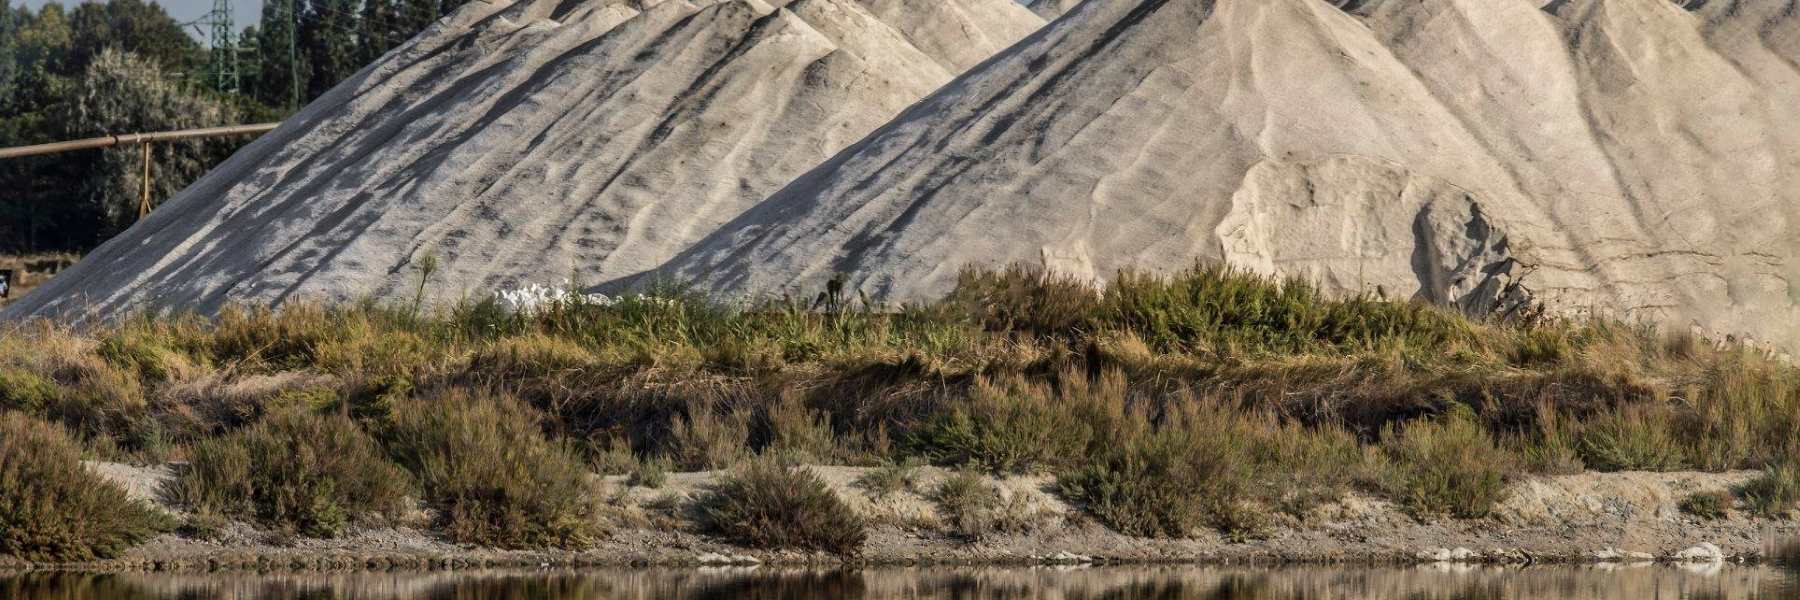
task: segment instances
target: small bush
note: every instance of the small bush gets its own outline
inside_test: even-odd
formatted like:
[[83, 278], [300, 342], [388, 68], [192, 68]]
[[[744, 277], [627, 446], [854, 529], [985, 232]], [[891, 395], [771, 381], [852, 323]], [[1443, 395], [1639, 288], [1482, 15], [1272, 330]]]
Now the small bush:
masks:
[[701, 500], [698, 509], [702, 525], [738, 545], [757, 548], [823, 551], [845, 556], [857, 556], [867, 535], [867, 523], [856, 514], [813, 473], [801, 467], [783, 465], [771, 460], [752, 460], [713, 486]]
[[595, 496], [586, 469], [571, 450], [543, 437], [535, 410], [509, 397], [481, 396], [455, 391], [429, 401], [412, 401], [396, 411], [390, 447], [396, 458], [419, 478], [428, 499], [441, 510], [440, 525], [455, 541], [511, 548], [576, 547], [587, 544], [597, 532]]
[[319, 416], [302, 412], [283, 412], [248, 429], [220, 438], [202, 441], [193, 448], [191, 466], [178, 482], [178, 496], [199, 513], [251, 517], [266, 525], [307, 536], [334, 537], [343, 533], [346, 526], [360, 517], [394, 517], [401, 513], [410, 485], [406, 473], [389, 461], [377, 443], [350, 419], [340, 416]]
[[603, 449], [597, 449], [591, 444], [587, 447], [590, 466], [595, 472], [601, 475], [627, 475], [639, 470], [640, 460], [632, 450], [628, 442], [617, 439], [611, 439], [606, 442]]
[[1722, 491], [1692, 493], [1681, 500], [1677, 507], [1684, 513], [1708, 520], [1723, 518], [1734, 501], [1734, 497], [1728, 492]]
[[1579, 473], [1585, 470], [1586, 466], [1581, 457], [1580, 437], [1572, 420], [1558, 412], [1554, 406], [1544, 401], [1535, 408], [1535, 432], [1515, 438], [1526, 469], [1533, 473], [1549, 475], [1566, 475]]
[[30, 371], [14, 368], [0, 367], [0, 408], [8, 408], [34, 414], [39, 414], [58, 400], [61, 394], [55, 383]]
[[59, 562], [111, 558], [146, 539], [173, 526], [172, 520], [142, 503], [129, 499], [125, 491], [87, 471], [80, 461], [81, 449], [61, 427], [34, 420], [18, 412], [0, 412], [0, 553], [30, 561]]
[[1070, 336], [1089, 326], [1100, 303], [1100, 292], [1091, 281], [1047, 271], [1038, 267], [1015, 264], [1003, 270], [966, 269], [959, 274], [958, 282], [947, 302], [959, 306], [991, 331], [1029, 331], [1037, 334]]
[[661, 487], [666, 483], [669, 465], [667, 459], [659, 457], [642, 460], [630, 474], [627, 480], [628, 486], [656, 489]]
[[181, 378], [193, 371], [193, 367], [183, 355], [168, 348], [149, 325], [135, 325], [103, 336], [96, 351], [99, 356], [110, 364], [135, 374], [142, 380], [153, 382], [163, 382]]
[[1494, 442], [1490, 433], [1479, 423], [1471, 409], [1459, 404], [1437, 419], [1411, 421], [1402, 429], [1391, 426], [1384, 430], [1381, 440], [1392, 465], [1383, 486], [1414, 514], [1422, 516], [1446, 514], [1464, 518], [1486, 517], [1505, 496], [1506, 482], [1512, 469], [1512, 461]]
[[1785, 515], [1795, 507], [1796, 502], [1800, 502], [1800, 468], [1791, 461], [1784, 460], [1767, 466], [1761, 475], [1744, 484], [1740, 492], [1749, 508], [1756, 514], [1773, 517]]
[[1176, 413], [1155, 429], [1141, 424], [1136, 431], [1114, 435], [1112, 443], [1102, 448], [1091, 464], [1058, 477], [1058, 486], [1066, 497], [1084, 504], [1087, 511], [1116, 531], [1140, 537], [1188, 537], [1204, 526], [1231, 528], [1249, 482], [1248, 461], [1237, 425], [1219, 409], [1207, 407]]
[[1043, 385], [1032, 385], [1018, 379], [996, 383], [985, 378], [977, 381], [966, 401], [951, 400], [949, 406], [936, 413], [909, 437], [909, 447], [936, 462], [952, 466], [976, 466], [998, 473], [1023, 473], [1043, 471], [1067, 464], [1085, 453], [1092, 436], [1092, 423], [1088, 415], [1081, 413], [1081, 402], [1055, 394]]
[[1666, 471], [1679, 469], [1684, 465], [1683, 446], [1675, 430], [1673, 412], [1660, 405], [1631, 405], [1605, 413], [1587, 421], [1579, 438], [1579, 448], [1582, 461], [1589, 467], [1601, 471]]
[[770, 439], [765, 452], [792, 461], [822, 463], [829, 463], [845, 454], [839, 448], [827, 414], [807, 407], [798, 394], [785, 392], [775, 403], [768, 407], [766, 420]]
[[695, 402], [690, 404], [685, 415], [676, 415], [671, 425], [672, 439], [671, 457], [679, 468], [691, 471], [729, 468], [747, 456], [751, 415], [748, 411], [735, 410], [722, 414], [703, 403]]
[[1028, 531], [1035, 526], [1034, 514], [1023, 497], [1016, 495], [1007, 498], [995, 485], [988, 482], [977, 472], [963, 471], [943, 482], [932, 496], [938, 507], [938, 511], [950, 527], [951, 533], [965, 540], [978, 540], [997, 533], [1019, 533]]
[[917, 485], [919, 466], [911, 462], [892, 463], [867, 471], [855, 481], [856, 485], [869, 493], [873, 498], [878, 500], [901, 491], [914, 491]]

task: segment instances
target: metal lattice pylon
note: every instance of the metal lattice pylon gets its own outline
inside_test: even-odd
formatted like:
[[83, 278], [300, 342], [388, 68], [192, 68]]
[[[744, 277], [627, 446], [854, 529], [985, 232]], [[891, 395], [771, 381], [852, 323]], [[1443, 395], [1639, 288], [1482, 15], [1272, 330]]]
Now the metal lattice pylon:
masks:
[[231, 7], [228, 0], [214, 0], [213, 7], [202, 22], [210, 26], [209, 37], [211, 49], [211, 62], [209, 68], [213, 83], [219, 91], [226, 93], [237, 93], [239, 89], [238, 51]]

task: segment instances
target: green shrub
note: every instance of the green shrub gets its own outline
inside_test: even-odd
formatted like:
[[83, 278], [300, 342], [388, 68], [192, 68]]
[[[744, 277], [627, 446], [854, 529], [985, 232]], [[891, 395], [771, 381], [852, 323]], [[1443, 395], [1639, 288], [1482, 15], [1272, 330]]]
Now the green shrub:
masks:
[[352, 521], [368, 517], [395, 517], [405, 509], [403, 499], [410, 490], [409, 477], [386, 457], [378, 443], [351, 420], [342, 416], [320, 416], [291, 410], [273, 416], [249, 428], [223, 437], [202, 441], [193, 447], [190, 468], [179, 478], [178, 496], [198, 513], [252, 518], [266, 525], [307, 536], [328, 537], [340, 536]]
[[135, 325], [104, 335], [96, 351], [98, 355], [112, 365], [136, 374], [142, 381], [161, 382], [180, 378], [193, 368], [184, 356], [170, 349], [160, 340], [152, 327], [145, 325]]
[[587, 544], [597, 533], [595, 494], [586, 468], [571, 450], [544, 437], [536, 411], [512, 398], [453, 391], [427, 401], [417, 400], [404, 403], [395, 412], [389, 447], [395, 458], [418, 477], [427, 498], [441, 511], [439, 526], [455, 541], [511, 548], [578, 547]]
[[704, 403], [692, 402], [684, 415], [675, 415], [671, 425], [672, 439], [671, 458], [680, 469], [692, 471], [730, 468], [748, 455], [749, 433], [751, 412], [742, 410], [733, 410], [723, 414]]
[[150, 537], [173, 526], [172, 520], [141, 502], [129, 499], [125, 491], [87, 471], [80, 461], [81, 451], [76, 442], [59, 426], [34, 420], [18, 412], [0, 411], [0, 553], [29, 561], [58, 562], [111, 558]]
[[709, 530], [736, 544], [757, 548], [823, 551], [845, 556], [858, 555], [867, 536], [867, 523], [855, 513], [817, 476], [803, 467], [784, 465], [772, 460], [760, 459], [748, 462], [716, 484], [701, 498], [698, 508], [701, 523]]
[[1122, 271], [1107, 288], [1100, 311], [1112, 325], [1130, 328], [1154, 347], [1166, 350], [1277, 352], [1360, 349], [1381, 346], [1440, 349], [1473, 339], [1473, 331], [1466, 318], [1423, 304], [1361, 297], [1333, 299], [1311, 283], [1297, 279], [1278, 282], [1234, 268], [1202, 265], [1168, 276]]
[[822, 463], [830, 463], [846, 454], [839, 447], [827, 414], [807, 407], [797, 393], [784, 393], [766, 410], [766, 422], [770, 438], [765, 452], [792, 461]]
[[637, 467], [631, 472], [627, 480], [627, 485], [635, 487], [642, 487], [654, 489], [662, 487], [667, 479], [669, 463], [666, 459], [659, 457], [647, 459], [639, 462]]
[[1684, 465], [1683, 445], [1675, 429], [1673, 413], [1665, 405], [1627, 405], [1586, 420], [1579, 439], [1579, 448], [1582, 461], [1589, 467], [1601, 471], [1667, 471], [1679, 469]]
[[1468, 407], [1458, 404], [1439, 418], [1415, 420], [1400, 428], [1390, 426], [1383, 431], [1382, 443], [1391, 465], [1382, 485], [1413, 514], [1423, 516], [1444, 514], [1465, 518], [1486, 517], [1505, 496], [1507, 480], [1513, 470], [1513, 460], [1495, 444], [1491, 436]]
[[1723, 518], [1734, 502], [1734, 498], [1729, 492], [1716, 490], [1707, 492], [1698, 492], [1684, 497], [1677, 506], [1684, 513], [1708, 520]]
[[1020, 533], [1028, 531], [1035, 525], [1033, 513], [1024, 498], [1018, 495], [1006, 497], [998, 487], [988, 482], [976, 471], [963, 471], [948, 479], [933, 493], [932, 498], [937, 505], [939, 515], [946, 521], [951, 533], [965, 540], [978, 540], [997, 533]]
[[1767, 466], [1761, 475], [1745, 483], [1740, 492], [1751, 511], [1764, 516], [1781, 516], [1791, 511], [1800, 500], [1800, 469], [1793, 461], [1784, 460]]
[[1204, 526], [1226, 529], [1233, 527], [1250, 480], [1249, 461], [1237, 425], [1218, 408], [1190, 408], [1185, 412], [1176, 412], [1154, 429], [1144, 424], [1113, 435], [1108, 445], [1101, 446], [1090, 464], [1059, 476], [1057, 483], [1064, 496], [1084, 505], [1099, 521], [1124, 534], [1147, 537], [1188, 537]]
[[908, 447], [938, 463], [953, 466], [975, 466], [999, 473], [1023, 473], [1045, 471], [1067, 464], [1084, 454], [1093, 435], [1091, 415], [1082, 411], [1082, 403], [1072, 398], [1060, 397], [1043, 385], [1032, 385], [1018, 379], [996, 382], [983, 378], [976, 382], [966, 400], [950, 400], [948, 405], [932, 415], [908, 439]]
[[0, 366], [0, 408], [8, 408], [34, 414], [40, 414], [48, 407], [57, 402], [60, 397], [60, 391], [54, 382], [27, 370]]
[[586, 447], [589, 458], [590, 467], [599, 475], [628, 475], [638, 470], [640, 466], [640, 460], [632, 450], [629, 443], [615, 438], [607, 440], [604, 445], [603, 449], [596, 448], [597, 444], [590, 444]]
[[965, 269], [960, 273], [956, 287], [946, 301], [969, 314], [988, 329], [996, 331], [1027, 331], [1043, 335], [1072, 336], [1091, 325], [1100, 303], [1100, 292], [1091, 281], [1047, 271], [1039, 267], [1014, 264], [1003, 270]]
[[891, 463], [867, 471], [856, 479], [855, 484], [869, 493], [873, 498], [878, 500], [900, 491], [914, 491], [917, 485], [919, 468], [917, 464], [909, 462]]

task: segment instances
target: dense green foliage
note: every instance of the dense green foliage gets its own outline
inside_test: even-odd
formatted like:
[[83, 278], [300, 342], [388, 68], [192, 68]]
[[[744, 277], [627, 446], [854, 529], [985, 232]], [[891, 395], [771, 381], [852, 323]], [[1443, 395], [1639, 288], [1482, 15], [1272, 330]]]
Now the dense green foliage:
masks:
[[129, 500], [125, 491], [87, 471], [80, 463], [81, 450], [74, 440], [58, 426], [30, 419], [21, 412], [0, 412], [0, 553], [34, 561], [80, 561], [113, 557], [133, 545], [170, 526], [169, 519], [138, 501]]

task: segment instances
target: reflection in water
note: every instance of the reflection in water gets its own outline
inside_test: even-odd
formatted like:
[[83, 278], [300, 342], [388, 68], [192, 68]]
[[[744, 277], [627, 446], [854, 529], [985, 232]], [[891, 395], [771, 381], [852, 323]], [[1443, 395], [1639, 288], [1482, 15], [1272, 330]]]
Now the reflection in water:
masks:
[[579, 598], [655, 598], [793, 600], [853, 598], [1036, 598], [1078, 600], [1100, 599], [1315, 600], [1346, 598], [1411, 600], [1464, 599], [1630, 599], [1789, 598], [1800, 594], [1789, 572], [1779, 568], [1724, 566], [1710, 570], [1657, 567], [1551, 567], [1512, 569], [1482, 567], [1354, 568], [1305, 567], [1264, 569], [1161, 567], [934, 569], [922, 568], [853, 570], [713, 569], [584, 570], [523, 572], [307, 574], [274, 575], [244, 574], [91, 574], [39, 573], [0, 577], [0, 598], [27, 600], [153, 599], [157, 600], [326, 599], [557, 600]]

